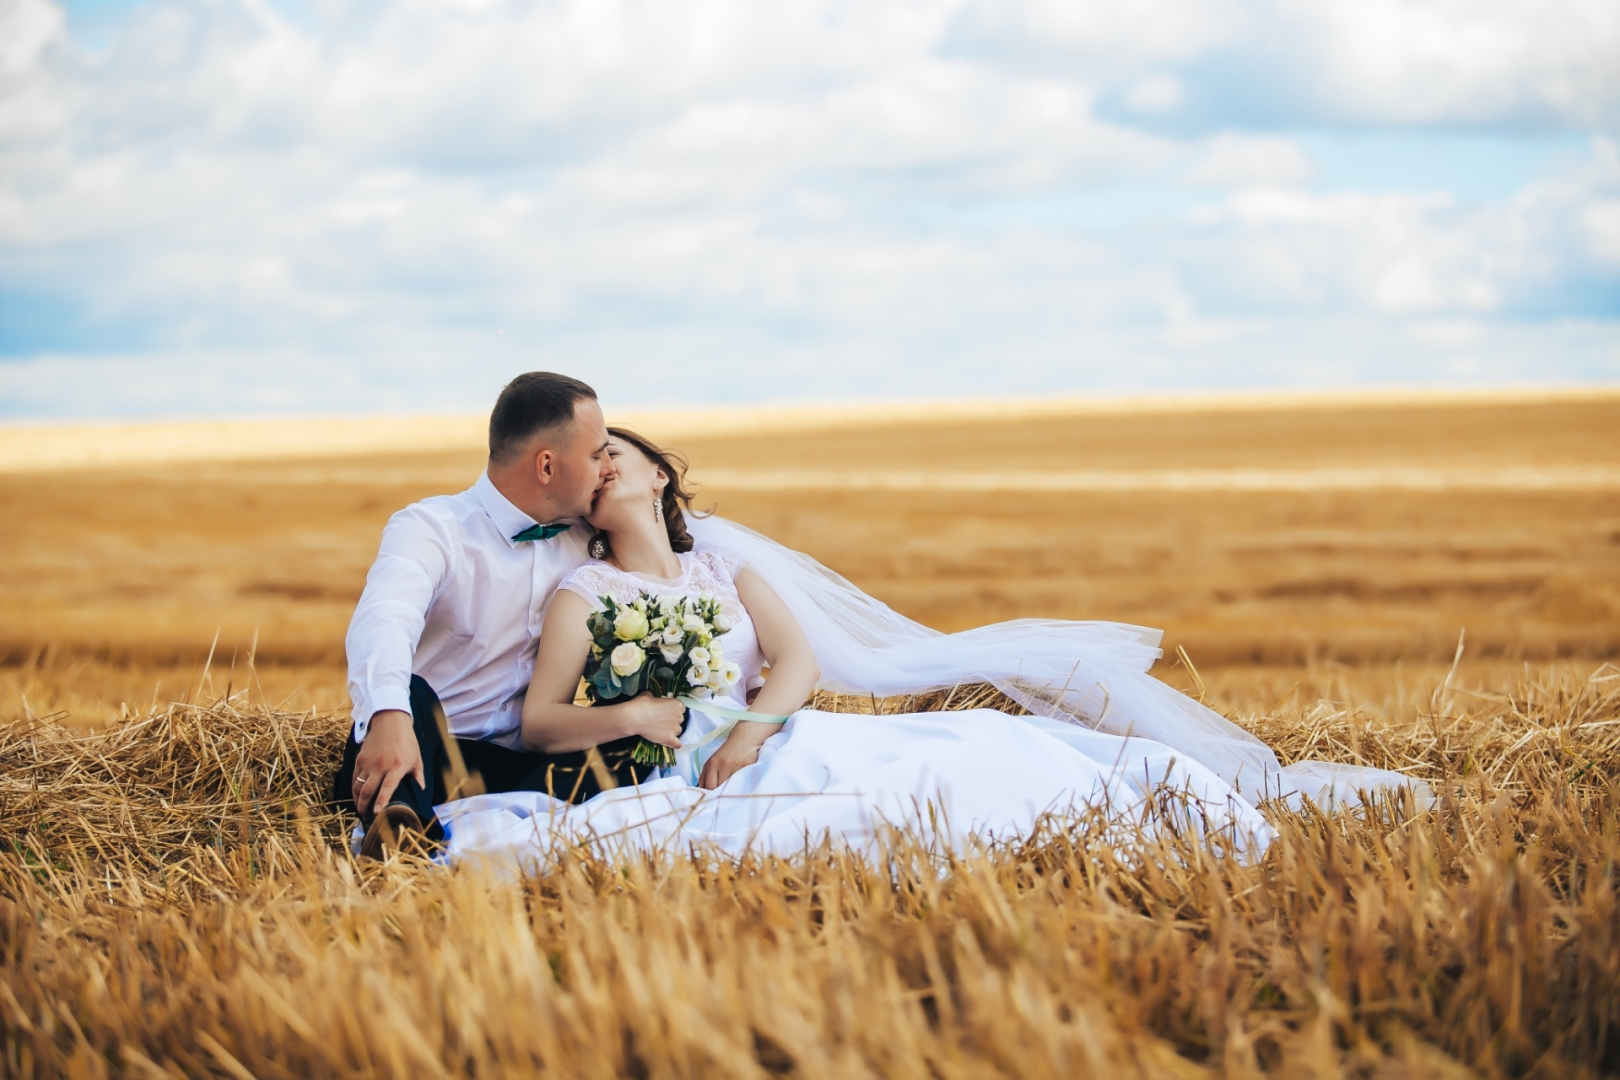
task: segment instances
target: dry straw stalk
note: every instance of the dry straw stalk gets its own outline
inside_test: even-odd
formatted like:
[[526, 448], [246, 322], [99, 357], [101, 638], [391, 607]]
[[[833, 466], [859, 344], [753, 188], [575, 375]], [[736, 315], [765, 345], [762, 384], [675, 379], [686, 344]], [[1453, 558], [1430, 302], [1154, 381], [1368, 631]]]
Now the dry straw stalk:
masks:
[[[322, 803], [343, 734], [338, 718], [243, 707], [179, 705], [90, 736], [45, 719], [14, 723], [0, 733], [0, 944], [5, 1073], [12, 1076], [793, 1076], [1611, 1075], [1620, 1070], [1620, 838], [1620, 678], [1607, 668], [1585, 681], [1543, 670], [1492, 695], [1437, 694], [1411, 725], [1382, 725], [1330, 703], [1249, 720], [1288, 759], [1305, 754], [1403, 768], [1425, 775], [1444, 795], [1432, 813], [1389, 802], [1355, 814], [1273, 813], [1281, 834], [1263, 861], [1248, 866], [1163, 826], [1121, 848], [1098, 817], [1046, 821], [1034, 836], [966, 855], [939, 872], [908, 835], [894, 834], [878, 867], [819, 844], [792, 858], [719, 859], [702, 853], [636, 858], [563, 850], [548, 873], [515, 879], [409, 861], [360, 866], [341, 847], [342, 821]], [[980, 687], [918, 701], [822, 700], [851, 711], [968, 707], [994, 699]]]

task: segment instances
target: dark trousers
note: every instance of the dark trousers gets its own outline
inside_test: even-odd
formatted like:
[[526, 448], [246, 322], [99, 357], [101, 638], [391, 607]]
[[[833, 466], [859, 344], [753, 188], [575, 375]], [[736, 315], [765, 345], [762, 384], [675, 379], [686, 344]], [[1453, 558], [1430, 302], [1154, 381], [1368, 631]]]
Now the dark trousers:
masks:
[[[489, 742], [459, 738], [455, 740], [468, 773], [480, 776], [484, 792], [541, 791], [572, 803], [581, 802], [605, 790], [602, 779], [588, 761], [589, 750], [552, 754], [515, 751]], [[440, 709], [438, 695], [421, 676], [412, 675], [410, 687], [411, 713], [429, 787], [427, 791], [409, 774], [402, 779], [389, 802], [409, 805], [423, 822], [431, 822], [435, 805], [446, 801], [451, 762], [435, 715]], [[596, 746], [613, 787], [646, 782], [656, 767], [633, 762], [630, 753], [638, 740], [633, 736]], [[353, 812], [352, 779], [359, 746], [351, 730], [341, 764], [334, 779], [333, 794], [336, 805]]]

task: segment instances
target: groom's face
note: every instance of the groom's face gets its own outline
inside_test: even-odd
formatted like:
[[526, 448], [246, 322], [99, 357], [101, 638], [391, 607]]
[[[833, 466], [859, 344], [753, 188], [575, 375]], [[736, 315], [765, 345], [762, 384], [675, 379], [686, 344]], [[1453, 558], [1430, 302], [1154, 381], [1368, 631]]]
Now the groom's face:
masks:
[[576, 403], [574, 420], [569, 435], [557, 448], [551, 490], [562, 510], [559, 516], [583, 516], [589, 512], [595, 494], [613, 474], [613, 464], [607, 452], [608, 435], [600, 405], [593, 399], [582, 399]]

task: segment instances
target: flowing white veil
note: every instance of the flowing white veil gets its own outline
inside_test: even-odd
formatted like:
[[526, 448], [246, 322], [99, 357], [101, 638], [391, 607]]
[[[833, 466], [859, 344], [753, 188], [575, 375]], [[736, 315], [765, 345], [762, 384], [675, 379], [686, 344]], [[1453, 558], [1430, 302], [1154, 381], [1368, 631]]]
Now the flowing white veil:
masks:
[[731, 521], [687, 514], [688, 528], [699, 549], [730, 553], [770, 585], [793, 612], [808, 637], [822, 672], [821, 686], [832, 691], [888, 696], [924, 692], [977, 682], [990, 683], [1035, 714], [1108, 732], [1155, 740], [1206, 766], [1250, 799], [1306, 797], [1323, 807], [1352, 803], [1362, 793], [1408, 785], [1421, 803], [1429, 797], [1423, 782], [1386, 770], [1321, 762], [1301, 762], [1284, 768], [1268, 745], [1211, 710], [1146, 674], [1160, 654], [1161, 631], [1119, 623], [1021, 619], [946, 635], [904, 617], [811, 558]]

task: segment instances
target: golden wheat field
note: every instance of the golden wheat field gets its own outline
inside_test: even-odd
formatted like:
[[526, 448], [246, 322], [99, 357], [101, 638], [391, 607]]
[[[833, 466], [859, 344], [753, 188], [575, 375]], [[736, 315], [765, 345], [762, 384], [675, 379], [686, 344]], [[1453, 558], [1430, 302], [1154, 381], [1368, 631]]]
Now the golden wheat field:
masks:
[[[1287, 761], [1309, 756], [1399, 768], [1426, 778], [1441, 798], [1429, 811], [1400, 800], [1331, 815], [1271, 808], [1281, 836], [1258, 863], [1162, 828], [1124, 845], [1100, 818], [1052, 818], [1034, 836], [944, 860], [897, 832], [876, 865], [815, 842], [791, 860], [559, 850], [543, 875], [352, 860], [323, 795], [345, 733], [341, 636], [384, 520], [407, 501], [470, 484], [480, 465], [476, 423], [320, 421], [272, 437], [224, 427], [0, 432], [0, 1002], [7, 1076], [638, 1076], [642, 1077], [1603, 1076], [1620, 1072], [1620, 393], [1591, 393], [1246, 400], [635, 417], [635, 424], [687, 451], [705, 504], [807, 551], [906, 613], [945, 630], [1019, 616], [1107, 618], [1165, 627], [1168, 654], [1157, 673], [1259, 734]], [[820, 700], [842, 710], [960, 707], [989, 697], [969, 686], [918, 701]]]

